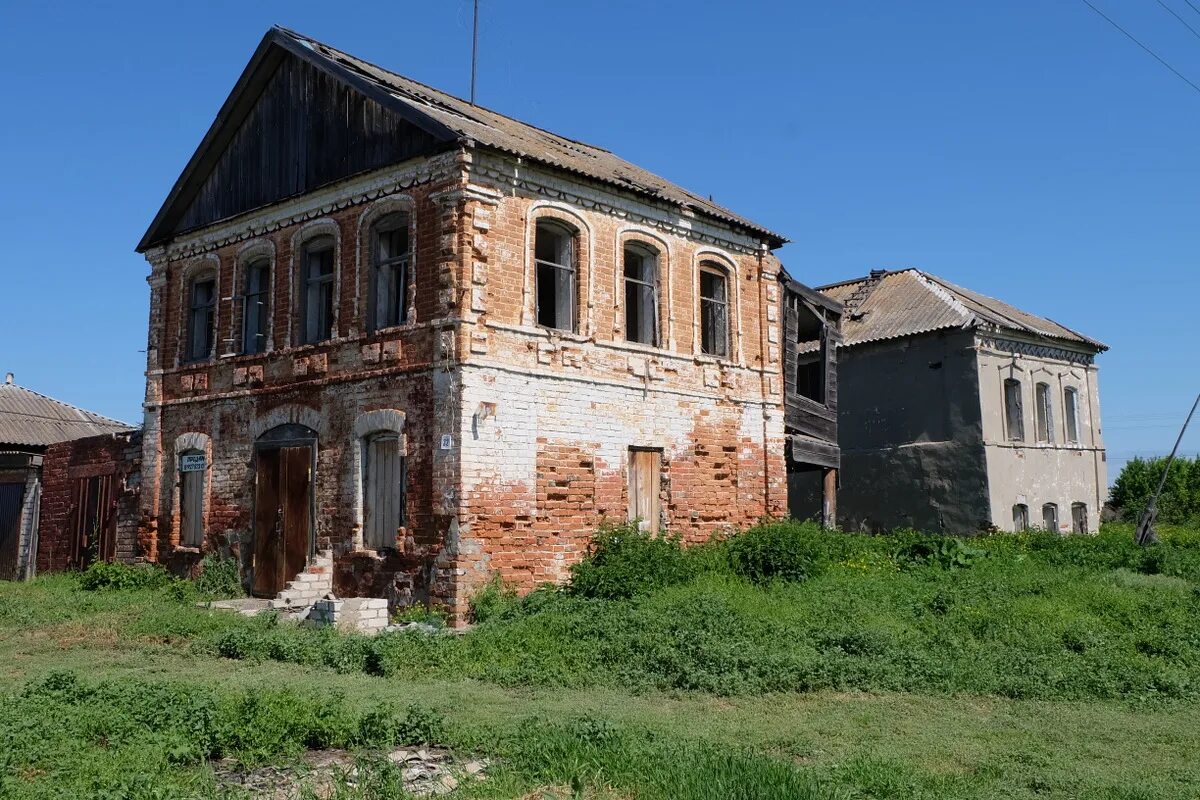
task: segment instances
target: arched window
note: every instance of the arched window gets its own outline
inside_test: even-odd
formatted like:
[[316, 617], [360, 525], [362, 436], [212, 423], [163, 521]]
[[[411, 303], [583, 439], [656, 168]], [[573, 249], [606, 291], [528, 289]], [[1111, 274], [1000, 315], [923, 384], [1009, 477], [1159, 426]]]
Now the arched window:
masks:
[[300, 317], [299, 344], [309, 344], [327, 340], [332, 337], [334, 308], [335, 257], [335, 239], [331, 236], [318, 236], [306, 242], [302, 248], [299, 292]]
[[1087, 506], [1085, 503], [1078, 502], [1072, 504], [1072, 528], [1075, 533], [1082, 534], [1087, 534], [1089, 531], [1089, 526]]
[[208, 359], [212, 356], [215, 339], [216, 303], [216, 273], [205, 273], [192, 278], [188, 291], [189, 304], [187, 342], [185, 353], [185, 361], [196, 361]]
[[1036, 383], [1035, 392], [1035, 418], [1037, 442], [1052, 443], [1054, 439], [1052, 405], [1050, 386], [1046, 382]]
[[179, 453], [179, 500], [180, 522], [180, 545], [190, 547], [202, 547], [204, 536], [203, 512], [204, 506], [205, 479], [207, 468], [206, 457], [203, 451], [196, 449], [189, 449]]
[[700, 267], [700, 304], [701, 352], [710, 355], [721, 357], [728, 357], [730, 352], [729, 341], [729, 280], [727, 271], [715, 262], [703, 262]]
[[535, 232], [535, 245], [537, 325], [548, 328], [574, 332], [576, 325], [576, 233], [561, 222], [546, 219], [537, 222]]
[[1029, 526], [1029, 517], [1028, 506], [1024, 504], [1015, 504], [1013, 507], [1013, 528], [1014, 532], [1020, 532], [1028, 530]]
[[1064, 392], [1065, 430], [1067, 443], [1079, 443], [1078, 402], [1078, 390], [1073, 387], [1065, 387]]
[[255, 354], [265, 352], [267, 346], [270, 318], [270, 260], [266, 258], [259, 258], [246, 263], [244, 273], [242, 352], [246, 354]]
[[1057, 505], [1053, 503], [1045, 503], [1042, 508], [1042, 526], [1046, 531], [1056, 533], [1059, 531], [1058, 510]]
[[397, 212], [384, 217], [373, 225], [371, 241], [371, 290], [369, 327], [372, 331], [404, 323], [407, 315], [410, 258], [410, 230], [408, 214]]
[[657, 251], [641, 243], [631, 242], [625, 246], [623, 255], [625, 294], [625, 336], [627, 341], [654, 346], [659, 345], [658, 299], [659, 272]]
[[1025, 437], [1023, 417], [1023, 409], [1021, 385], [1020, 381], [1013, 378], [1004, 379], [1004, 392], [1005, 414], [1008, 441], [1024, 441]]
[[380, 431], [364, 437], [363, 458], [363, 507], [364, 543], [367, 548], [376, 550], [395, 548], [399, 531], [406, 523], [406, 462], [401, 434], [391, 431]]

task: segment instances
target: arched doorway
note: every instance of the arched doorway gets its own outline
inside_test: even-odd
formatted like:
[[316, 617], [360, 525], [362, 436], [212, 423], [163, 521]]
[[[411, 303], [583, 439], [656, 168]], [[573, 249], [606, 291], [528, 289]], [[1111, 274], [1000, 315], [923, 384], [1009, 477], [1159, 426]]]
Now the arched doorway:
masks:
[[252, 593], [259, 596], [275, 596], [305, 568], [314, 547], [314, 480], [316, 461], [317, 433], [308, 427], [292, 423], [271, 428], [257, 439], [255, 449], [255, 491]]

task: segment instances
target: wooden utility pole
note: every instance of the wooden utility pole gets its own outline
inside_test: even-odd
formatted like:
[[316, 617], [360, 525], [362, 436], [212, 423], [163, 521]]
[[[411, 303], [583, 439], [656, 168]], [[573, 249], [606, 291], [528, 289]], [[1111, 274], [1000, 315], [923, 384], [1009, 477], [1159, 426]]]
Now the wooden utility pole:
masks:
[[1156, 491], [1152, 496], [1145, 510], [1137, 528], [1135, 536], [1137, 543], [1144, 546], [1157, 542], [1158, 538], [1154, 530], [1154, 525], [1157, 514], [1157, 502], [1164, 488], [1172, 465], [1185, 432], [1200, 402], [1200, 395], [1198, 395], [1181, 429], [1174, 446], [1166, 462], [1163, 473]]

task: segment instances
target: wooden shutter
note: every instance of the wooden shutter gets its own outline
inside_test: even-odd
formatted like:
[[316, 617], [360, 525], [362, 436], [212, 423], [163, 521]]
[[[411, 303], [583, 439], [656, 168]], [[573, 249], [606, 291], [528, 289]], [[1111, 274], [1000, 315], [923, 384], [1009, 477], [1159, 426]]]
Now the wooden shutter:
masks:
[[203, 524], [204, 482], [206, 471], [201, 470], [180, 473], [180, 509], [181, 517], [180, 536], [182, 545], [192, 547], [202, 546], [204, 533]]
[[640, 520], [641, 529], [654, 533], [659, 531], [659, 497], [661, 452], [654, 450], [631, 449], [630, 453], [629, 468], [628, 507], [630, 520]]
[[368, 439], [365, 458], [364, 503], [364, 544], [370, 549], [395, 548], [399, 529], [405, 522], [405, 461], [401, 448], [400, 436], [393, 434], [379, 434]]

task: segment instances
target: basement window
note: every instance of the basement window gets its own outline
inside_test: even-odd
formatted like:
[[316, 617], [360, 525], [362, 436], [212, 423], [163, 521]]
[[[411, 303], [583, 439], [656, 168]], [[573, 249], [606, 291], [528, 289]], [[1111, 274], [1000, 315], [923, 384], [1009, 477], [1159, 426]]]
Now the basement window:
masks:
[[729, 357], [729, 285], [728, 274], [725, 269], [712, 262], [704, 262], [700, 268], [700, 303], [701, 353], [721, 357]]
[[1042, 508], [1042, 526], [1045, 531], [1056, 533], [1059, 531], [1058, 510], [1057, 504], [1051, 503], [1045, 503]]
[[372, 233], [372, 294], [370, 327], [375, 330], [401, 324], [406, 321], [407, 312], [410, 253], [410, 230], [408, 214], [396, 213], [385, 217], [375, 224]]
[[396, 432], [379, 432], [365, 438], [363, 476], [364, 545], [368, 548], [376, 550], [395, 548], [400, 529], [406, 524], [406, 463], [402, 438]]
[[189, 296], [188, 334], [186, 352], [186, 361], [197, 361], [211, 358], [215, 337], [216, 283], [215, 273], [195, 277], [191, 282]]
[[1020, 532], [1029, 530], [1029, 513], [1028, 506], [1024, 504], [1017, 504], [1013, 506], [1013, 528], [1014, 532]]
[[535, 233], [535, 246], [537, 325], [547, 328], [574, 332], [576, 326], [576, 233], [561, 222], [544, 220], [537, 223]]
[[266, 259], [259, 259], [246, 264], [243, 303], [243, 333], [242, 352], [246, 354], [255, 354], [265, 352], [267, 346], [268, 330], [270, 314], [270, 262]]
[[1064, 392], [1064, 402], [1066, 437], [1069, 443], [1075, 444], [1079, 443], [1078, 406], [1078, 390], [1073, 387], [1065, 387]]
[[658, 302], [658, 253], [647, 246], [637, 243], [630, 243], [624, 249], [625, 312], [625, 335], [627, 341], [654, 346], [659, 345]]
[[1054, 439], [1052, 405], [1050, 386], [1046, 383], [1040, 382], [1035, 385], [1035, 417], [1037, 441], [1041, 443], [1053, 443]]
[[301, 314], [301, 344], [317, 343], [331, 338], [333, 327], [335, 263], [335, 242], [332, 236], [323, 236], [312, 239], [304, 245], [302, 259]]
[[1013, 378], [1004, 379], [1004, 396], [1007, 437], [1009, 441], [1025, 441], [1023, 414], [1021, 382]]

